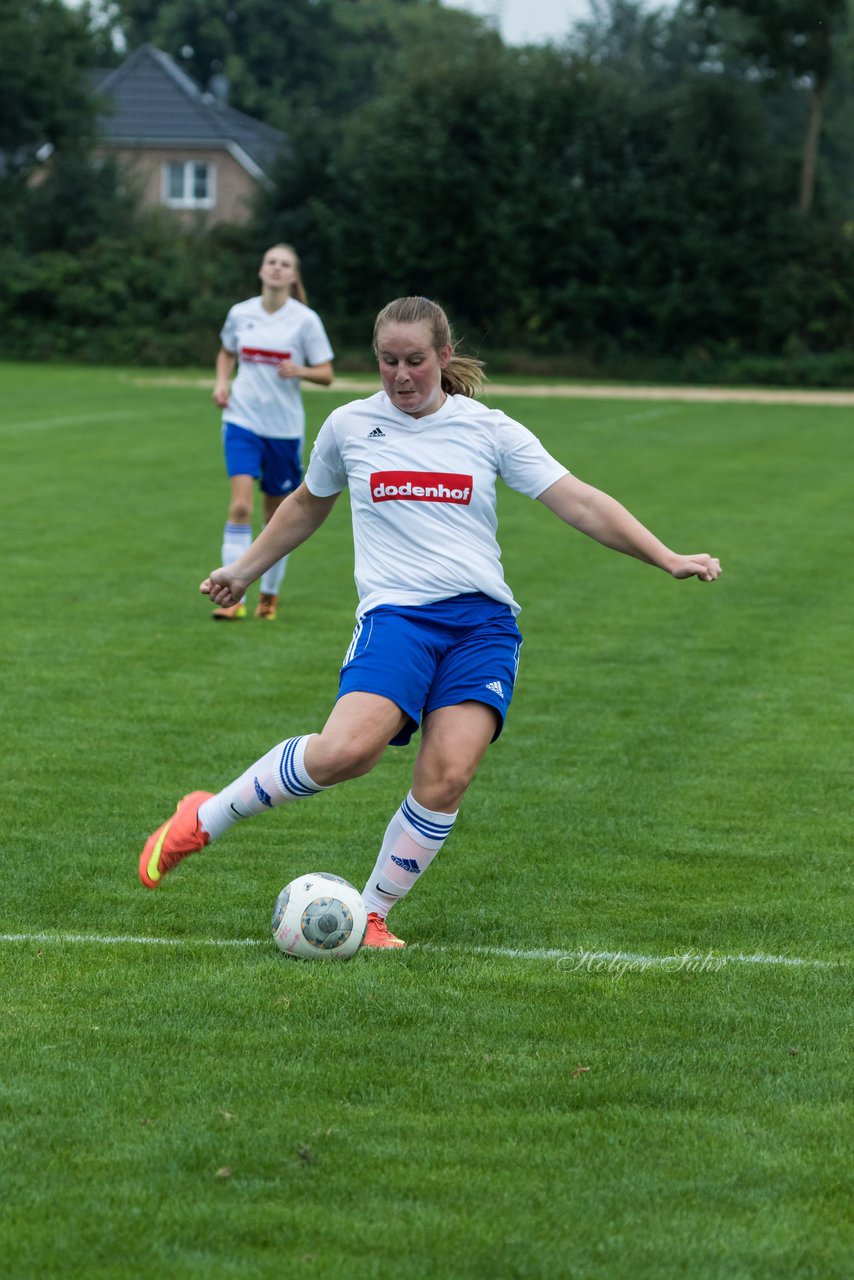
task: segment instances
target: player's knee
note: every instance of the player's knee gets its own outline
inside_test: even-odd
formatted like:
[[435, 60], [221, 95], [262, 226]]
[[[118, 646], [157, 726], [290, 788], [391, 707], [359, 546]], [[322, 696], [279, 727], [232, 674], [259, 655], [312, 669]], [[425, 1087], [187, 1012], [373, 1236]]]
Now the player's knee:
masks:
[[229, 522], [236, 524], [246, 524], [250, 523], [252, 515], [252, 503], [243, 499], [233, 499], [229, 506]]
[[329, 785], [361, 776], [370, 771], [379, 760], [385, 744], [377, 744], [372, 737], [357, 735], [349, 735], [345, 737], [328, 738], [318, 744], [314, 776], [316, 781], [322, 785]]
[[372, 769], [378, 758], [378, 752], [371, 744], [359, 742], [342, 744], [338, 752], [338, 768], [342, 778], [355, 778], [363, 775]]
[[441, 767], [436, 769], [429, 781], [431, 800], [430, 807], [439, 812], [455, 812], [472, 780], [477, 766], [466, 762], [449, 760], [442, 763]]

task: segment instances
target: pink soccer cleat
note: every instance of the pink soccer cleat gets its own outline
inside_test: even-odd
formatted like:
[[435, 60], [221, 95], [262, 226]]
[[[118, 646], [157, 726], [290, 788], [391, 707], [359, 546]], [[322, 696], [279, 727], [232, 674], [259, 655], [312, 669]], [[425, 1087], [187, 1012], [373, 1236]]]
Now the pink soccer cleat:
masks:
[[383, 917], [374, 911], [367, 915], [367, 925], [362, 947], [372, 949], [401, 949], [407, 946], [405, 942], [390, 932]]

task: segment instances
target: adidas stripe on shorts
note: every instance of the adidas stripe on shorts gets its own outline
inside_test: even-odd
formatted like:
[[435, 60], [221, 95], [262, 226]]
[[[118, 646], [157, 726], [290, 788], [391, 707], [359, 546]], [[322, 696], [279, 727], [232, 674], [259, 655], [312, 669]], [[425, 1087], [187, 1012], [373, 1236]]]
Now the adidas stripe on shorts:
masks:
[[430, 604], [415, 606], [382, 605], [366, 613], [358, 622], [340, 672], [338, 697], [354, 691], [378, 694], [395, 702], [410, 719], [400, 734], [392, 740], [392, 745], [407, 745], [424, 715], [438, 708], [472, 700], [492, 706], [498, 715], [494, 739], [500, 734], [514, 688], [522, 639], [510, 607], [480, 593], [468, 593]]

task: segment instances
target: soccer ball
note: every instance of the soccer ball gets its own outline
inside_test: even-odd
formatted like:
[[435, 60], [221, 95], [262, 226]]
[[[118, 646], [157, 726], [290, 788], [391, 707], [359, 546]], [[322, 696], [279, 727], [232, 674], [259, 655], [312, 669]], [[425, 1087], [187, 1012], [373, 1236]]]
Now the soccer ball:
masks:
[[367, 924], [367, 909], [360, 893], [350, 882], [329, 873], [311, 873], [295, 879], [283, 888], [277, 898], [272, 917], [272, 932], [275, 943], [284, 954], [305, 959], [348, 959], [356, 953], [362, 944]]

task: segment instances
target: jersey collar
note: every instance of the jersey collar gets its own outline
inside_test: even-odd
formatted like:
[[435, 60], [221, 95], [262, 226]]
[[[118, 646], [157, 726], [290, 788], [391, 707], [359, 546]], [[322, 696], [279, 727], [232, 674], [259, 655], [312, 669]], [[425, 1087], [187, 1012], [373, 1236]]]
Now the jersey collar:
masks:
[[435, 413], [416, 418], [397, 408], [390, 400], [385, 391], [381, 391], [382, 404], [384, 409], [392, 419], [410, 431], [419, 431], [441, 423], [450, 416], [453, 410], [452, 404], [454, 397], [448, 393], [443, 403]]

